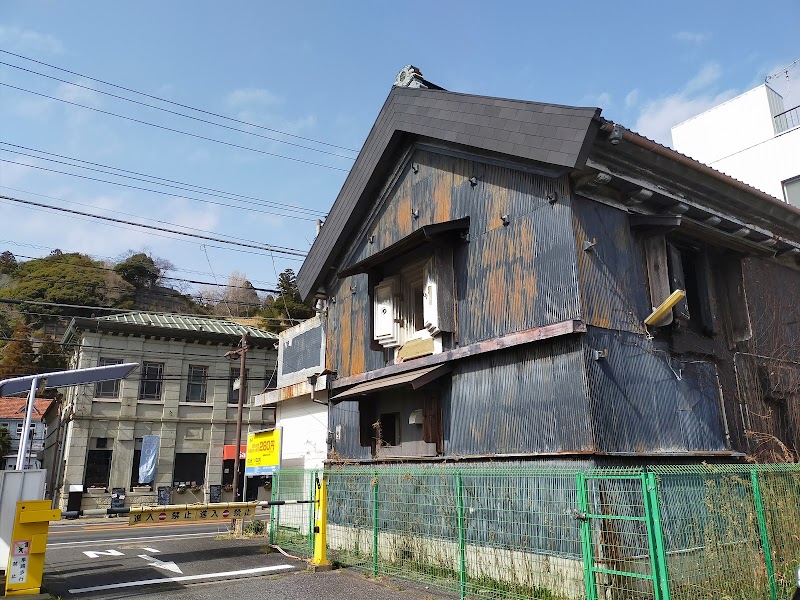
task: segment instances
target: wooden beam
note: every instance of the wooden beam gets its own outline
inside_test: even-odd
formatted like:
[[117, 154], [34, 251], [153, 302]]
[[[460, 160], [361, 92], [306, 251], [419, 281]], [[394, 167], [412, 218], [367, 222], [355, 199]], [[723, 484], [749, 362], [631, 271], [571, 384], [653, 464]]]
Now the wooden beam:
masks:
[[333, 380], [330, 387], [335, 390], [384, 377], [465, 358], [488, 352], [491, 352], [575, 333], [586, 333], [586, 324], [581, 320], [570, 320], [554, 324], [527, 330], [501, 337], [479, 342], [444, 352], [415, 359], [360, 374]]

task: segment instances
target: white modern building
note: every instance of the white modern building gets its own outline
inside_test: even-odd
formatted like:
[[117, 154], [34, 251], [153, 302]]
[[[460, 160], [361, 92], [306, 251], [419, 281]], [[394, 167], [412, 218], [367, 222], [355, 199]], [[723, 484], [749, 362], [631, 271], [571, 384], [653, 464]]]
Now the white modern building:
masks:
[[773, 196], [800, 207], [800, 106], [786, 106], [783, 97], [767, 84], [763, 84], [673, 127], [672, 136], [674, 149], [684, 154]]
[[317, 469], [322, 467], [327, 455], [328, 421], [327, 390], [327, 373], [325, 369], [325, 336], [321, 317], [318, 315], [280, 333], [279, 338], [277, 388], [254, 397], [255, 406], [274, 407], [277, 427], [283, 428], [281, 468]]
[[[97, 318], [74, 318], [70, 324], [62, 342], [74, 351], [72, 368], [81, 368], [128, 362], [141, 364], [127, 379], [69, 388], [59, 411], [53, 410], [50, 428], [58, 431], [47, 449], [57, 469], [53, 487], [62, 509], [74, 510], [115, 505], [152, 504], [165, 499], [180, 503], [234, 500], [232, 488], [238, 394], [239, 362], [224, 355], [237, 347], [243, 333], [248, 332], [246, 403], [243, 415], [242, 442], [244, 446], [248, 432], [274, 428], [274, 410], [253, 405], [249, 398], [275, 385], [277, 335], [256, 328], [218, 319], [145, 312], [136, 312]], [[248, 488], [248, 498], [268, 498], [268, 491], [255, 486]], [[140, 468], [148, 459], [155, 464], [154, 472], [142, 481]]]

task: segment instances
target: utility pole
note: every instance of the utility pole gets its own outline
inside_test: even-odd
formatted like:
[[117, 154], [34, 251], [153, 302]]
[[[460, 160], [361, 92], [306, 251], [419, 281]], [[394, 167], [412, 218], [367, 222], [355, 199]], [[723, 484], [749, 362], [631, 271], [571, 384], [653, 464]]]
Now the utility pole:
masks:
[[236, 449], [234, 463], [233, 483], [234, 497], [234, 501], [241, 500], [239, 489], [239, 473], [242, 423], [244, 398], [247, 379], [246, 372], [246, 353], [249, 347], [249, 334], [245, 331], [240, 342], [240, 348], [226, 353], [225, 357], [232, 357], [238, 355], [240, 359], [238, 400], [236, 434]]

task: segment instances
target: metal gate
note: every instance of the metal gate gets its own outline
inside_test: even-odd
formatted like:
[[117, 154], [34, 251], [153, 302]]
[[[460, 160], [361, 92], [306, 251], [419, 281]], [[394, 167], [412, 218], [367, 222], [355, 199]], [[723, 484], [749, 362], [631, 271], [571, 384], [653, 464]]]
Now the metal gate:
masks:
[[590, 472], [578, 476], [578, 502], [587, 600], [610, 598], [614, 600], [670, 600], [666, 569], [663, 538], [658, 510], [656, 480], [652, 473], [599, 473], [595, 475]]

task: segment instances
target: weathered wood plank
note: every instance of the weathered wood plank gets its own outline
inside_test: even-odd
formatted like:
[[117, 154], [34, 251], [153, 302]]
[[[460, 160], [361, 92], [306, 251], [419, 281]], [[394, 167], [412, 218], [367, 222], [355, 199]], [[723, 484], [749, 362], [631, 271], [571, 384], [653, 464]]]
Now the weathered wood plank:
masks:
[[465, 358], [483, 353], [496, 351], [538, 341], [571, 334], [586, 332], [586, 324], [576, 319], [532, 329], [468, 345], [445, 352], [374, 370], [369, 372], [333, 380], [330, 387], [335, 390], [383, 377]]

